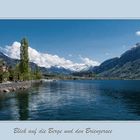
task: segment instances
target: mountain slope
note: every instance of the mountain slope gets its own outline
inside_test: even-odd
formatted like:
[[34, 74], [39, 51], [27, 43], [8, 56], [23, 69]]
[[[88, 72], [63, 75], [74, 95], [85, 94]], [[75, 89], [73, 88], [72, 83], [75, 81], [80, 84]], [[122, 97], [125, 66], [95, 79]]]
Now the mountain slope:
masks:
[[120, 57], [121, 58], [116, 58], [110, 59], [106, 61], [105, 61], [98, 67], [93, 68], [92, 72], [96, 73], [98, 77], [113, 78], [130, 79], [140, 79], [140, 43], [137, 43], [136, 46], [122, 54]]
[[1, 59], [7, 63], [7, 65], [15, 66], [19, 61], [20, 60], [12, 59], [10, 58], [5, 55], [1, 52], [0, 53], [0, 59]]
[[102, 65], [94, 67], [90, 70], [93, 71], [96, 73], [100, 73], [115, 67], [119, 62], [119, 58], [117, 57], [115, 58], [114, 58], [107, 60], [100, 64]]
[[112, 78], [119, 79], [117, 78], [122, 79], [140, 79], [140, 59], [136, 59], [138, 60], [132, 61], [127, 62], [120, 67], [119, 65], [116, 66], [110, 69], [100, 73], [97, 75], [100, 77]]

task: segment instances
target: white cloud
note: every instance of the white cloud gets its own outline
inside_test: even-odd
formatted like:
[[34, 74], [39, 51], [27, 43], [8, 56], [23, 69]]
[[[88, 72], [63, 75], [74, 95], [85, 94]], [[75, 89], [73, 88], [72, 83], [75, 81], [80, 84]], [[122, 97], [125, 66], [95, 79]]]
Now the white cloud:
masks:
[[138, 36], [140, 36], [140, 31], [137, 31], [136, 34]]
[[88, 65], [89, 66], [96, 66], [100, 64], [99, 62], [95, 61], [92, 60], [86, 57], [85, 58], [81, 57], [80, 57], [84, 64]]
[[[95, 66], [100, 64], [96, 61], [94, 61], [88, 58], [84, 58], [80, 56], [80, 57], [82, 61], [82, 63], [75, 63], [70, 60], [66, 60], [65, 58], [61, 57], [60, 57], [57, 55], [53, 55], [46, 53], [41, 53], [34, 49], [30, 47], [29, 48], [29, 56], [30, 62], [33, 62], [37, 64], [42, 67], [50, 68], [52, 66], [63, 67], [67, 69], [69, 69], [75, 71], [79, 71], [85, 69], [90, 66]], [[3, 48], [0, 48], [1, 51], [8, 56], [15, 59], [20, 59], [20, 44], [19, 42], [15, 42], [11, 45], [13, 46], [7, 46]]]

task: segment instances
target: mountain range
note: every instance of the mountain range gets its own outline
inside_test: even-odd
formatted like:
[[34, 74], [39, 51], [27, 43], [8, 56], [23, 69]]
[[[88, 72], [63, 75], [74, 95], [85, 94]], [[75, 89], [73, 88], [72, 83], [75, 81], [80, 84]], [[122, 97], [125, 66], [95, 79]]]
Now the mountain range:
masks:
[[[83, 57], [80, 55], [77, 56], [80, 61], [79, 63], [74, 62], [67, 58], [67, 59], [61, 56], [59, 56], [55, 54], [51, 54], [47, 52], [40, 52], [37, 50], [29, 46], [28, 49], [29, 57], [29, 61], [34, 63], [41, 67], [44, 67], [51, 70], [50, 71], [54, 70], [57, 71], [61, 69], [62, 72], [62, 70], [66, 72], [68, 70], [73, 71], [77, 71], [86, 70], [91, 66], [96, 66], [100, 64], [98, 61], [91, 60], [90, 58], [84, 57]], [[15, 41], [12, 45], [3, 47], [0, 47], [0, 52], [1, 52], [7, 56], [13, 59], [21, 60], [20, 59], [20, 46], [21, 46], [20, 42]], [[72, 55], [71, 56], [72, 58]]]
[[[119, 57], [112, 58], [105, 61], [98, 66], [90, 66], [85, 69], [82, 69], [79, 73], [79, 69], [77, 72], [76, 70], [74, 71], [70, 69], [67, 69], [63, 67], [59, 66], [53, 66], [49, 68], [41, 67], [39, 67], [42, 73], [45, 74], [49, 73], [54, 74], [67, 74], [79, 75], [81, 76], [87, 74], [95, 74], [97, 78], [116, 79], [140, 79], [140, 43], [137, 43], [134, 47], [129, 50], [125, 52]], [[7, 56], [1, 52], [0, 53], [0, 58], [1, 58], [9, 65], [15, 66], [19, 61], [18, 59], [14, 59]], [[37, 65], [36, 63], [30, 62], [31, 69], [34, 69]]]
[[98, 66], [92, 67], [87, 71], [86, 72], [87, 74], [92, 73], [94, 73], [97, 77], [101, 78], [114, 79], [140, 79], [140, 43], [137, 43], [134, 47], [129, 50], [125, 52], [119, 57], [112, 58], [105, 61]]
[[[46, 74], [68, 74], [72, 73], [72, 71], [68, 69], [62, 68], [64, 67], [59, 67], [59, 68], [56, 66], [57, 67], [53, 66], [49, 68], [41, 67], [36, 64], [32, 62], [30, 62], [30, 67], [32, 70], [36, 68], [37, 67], [39, 67], [40, 71], [45, 75]], [[7, 56], [1, 52], [0, 53], [0, 59], [1, 59], [6, 62], [7, 65], [10, 66], [14, 66], [12, 67], [16, 66], [16, 64], [20, 62], [18, 59], [13, 59]]]

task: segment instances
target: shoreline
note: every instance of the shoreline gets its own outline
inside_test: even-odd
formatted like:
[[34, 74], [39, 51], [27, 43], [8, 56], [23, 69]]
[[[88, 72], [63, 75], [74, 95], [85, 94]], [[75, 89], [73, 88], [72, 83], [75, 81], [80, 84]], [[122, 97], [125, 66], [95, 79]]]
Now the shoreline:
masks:
[[[39, 83], [52, 82], [57, 80], [55, 79], [41, 79], [39, 80], [35, 80], [25, 81], [19, 82], [21, 81], [15, 82], [9, 82], [9, 81], [4, 83], [0, 83], [0, 93], [6, 93], [13, 92], [19, 90], [25, 90], [29, 88], [34, 84]], [[65, 81], [70, 80], [74, 81], [77, 80], [102, 80], [100, 81], [105, 80], [120, 80], [124, 81], [129, 80], [137, 80], [139, 81], [140, 79], [90, 79], [80, 78], [82, 79], [76, 78], [78, 79], [58, 79], [61, 80], [67, 80]]]
[[16, 82], [11, 82], [1, 83], [0, 86], [0, 93], [6, 93], [13, 92], [19, 90], [24, 90], [30, 88], [33, 84], [38, 83], [42, 83], [42, 80], [29, 80], [31, 81], [26, 81], [18, 82], [20, 81]]
[[21, 81], [15, 82], [9, 82], [9, 81], [4, 83], [0, 83], [0, 93], [6, 93], [13, 92], [19, 90], [25, 90], [29, 88], [34, 84], [48, 82], [52, 82], [57, 80], [53, 79], [41, 79], [39, 80], [33, 80], [25, 81], [19, 82]]

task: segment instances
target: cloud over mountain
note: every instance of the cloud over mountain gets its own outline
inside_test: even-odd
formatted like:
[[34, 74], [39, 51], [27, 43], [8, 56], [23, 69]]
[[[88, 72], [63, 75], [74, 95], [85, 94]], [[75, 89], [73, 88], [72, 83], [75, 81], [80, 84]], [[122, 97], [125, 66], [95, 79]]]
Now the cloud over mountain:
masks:
[[[51, 54], [38, 52], [38, 51], [30, 47], [29, 48], [29, 56], [30, 62], [34, 62], [35, 63], [39, 66], [49, 68], [52, 66], [61, 67], [75, 71], [78, 71], [86, 69], [91, 66], [95, 66], [99, 65], [99, 62], [91, 60], [92, 59], [81, 57], [80, 55], [80, 58], [82, 62], [80, 63], [75, 63], [70, 60], [68, 60], [64, 59], [66, 58], [60, 57], [57, 55], [53, 55]], [[1, 51], [6, 55], [10, 57], [15, 59], [19, 59], [20, 57], [20, 44], [19, 42], [15, 42], [11, 45], [13, 46], [9, 46], [3, 47], [5, 48], [0, 47], [0, 51]]]

